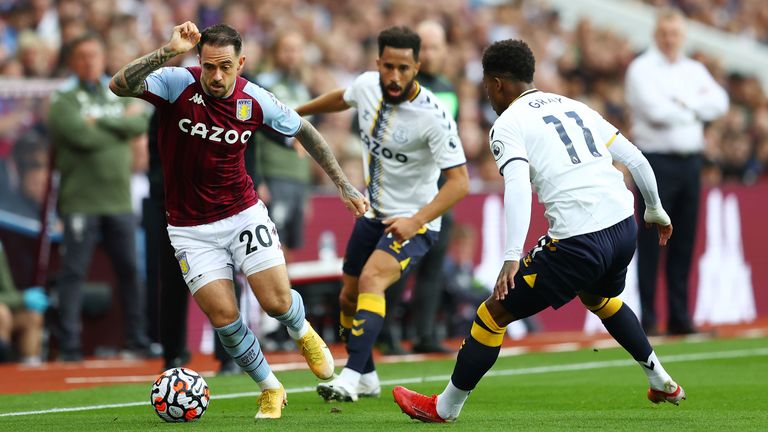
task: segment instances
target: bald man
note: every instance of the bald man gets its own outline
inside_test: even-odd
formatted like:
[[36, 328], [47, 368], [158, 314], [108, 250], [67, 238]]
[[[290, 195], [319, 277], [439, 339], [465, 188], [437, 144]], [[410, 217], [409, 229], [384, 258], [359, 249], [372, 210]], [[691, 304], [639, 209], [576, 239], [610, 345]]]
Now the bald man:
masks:
[[420, 57], [421, 65], [417, 79], [421, 85], [430, 89], [444, 104], [456, 120], [458, 115], [458, 99], [453, 85], [442, 74], [445, 68], [448, 49], [445, 30], [442, 25], [435, 21], [422, 21], [417, 28], [417, 32], [421, 38], [421, 52]]
[[[423, 258], [414, 272], [416, 279], [410, 306], [414, 338], [413, 351], [419, 353], [448, 352], [440, 343], [438, 339], [435, 324], [443, 290], [442, 268], [453, 225], [453, 213], [449, 211], [443, 215], [443, 226], [437, 242]], [[416, 29], [421, 39], [420, 67], [417, 77], [419, 84], [433, 92], [443, 103], [449, 113], [457, 120], [459, 105], [454, 86], [442, 74], [445, 67], [448, 50], [445, 31], [442, 25], [436, 21], [428, 20], [420, 23]], [[408, 275], [387, 291], [392, 296], [399, 295], [407, 284]], [[395, 341], [385, 339], [385, 343], [398, 347]], [[442, 186], [444, 180], [441, 176], [437, 185]], [[391, 333], [391, 326], [388, 322], [388, 329]], [[393, 320], [398, 314], [392, 314]]]
[[[685, 40], [686, 20], [681, 11], [673, 9], [662, 9], [658, 14], [654, 34], [654, 44], [630, 64], [625, 81], [627, 102], [632, 112], [632, 134], [634, 142], [650, 163], [658, 180], [661, 203], [668, 209], [671, 220], [686, 221], [675, 227], [675, 236], [670, 240], [666, 254], [665, 276], [667, 289], [667, 334], [683, 335], [695, 332], [688, 309], [689, 276], [692, 262], [699, 210], [701, 155], [704, 145], [704, 124], [724, 115], [728, 108], [728, 95], [701, 63], [685, 56], [683, 48]], [[642, 312], [642, 324], [647, 334], [654, 335], [659, 333], [656, 309], [656, 285], [660, 254], [659, 246], [649, 230], [640, 230], [638, 237], [638, 279]], [[642, 215], [645, 210], [643, 199], [638, 199], [638, 212]]]

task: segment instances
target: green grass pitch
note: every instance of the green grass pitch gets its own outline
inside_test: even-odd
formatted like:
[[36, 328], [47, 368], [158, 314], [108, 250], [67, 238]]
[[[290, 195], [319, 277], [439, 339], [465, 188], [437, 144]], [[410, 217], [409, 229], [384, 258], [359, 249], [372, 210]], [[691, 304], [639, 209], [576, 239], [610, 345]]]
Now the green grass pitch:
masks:
[[[203, 431], [261, 430], [266, 431], [421, 431], [442, 429], [453, 431], [558, 431], [585, 430], [636, 431], [768, 431], [768, 338], [743, 339], [668, 343], [655, 348], [668, 372], [684, 386], [689, 398], [678, 407], [668, 404], [654, 405], [646, 400], [647, 383], [643, 371], [620, 349], [583, 350], [572, 352], [531, 354], [501, 358], [473, 393], [457, 423], [432, 425], [419, 423], [402, 414], [391, 398], [391, 387], [400, 383], [424, 393], [440, 393], [452, 370], [453, 361], [430, 361], [381, 365], [378, 370], [384, 384], [381, 399], [362, 399], [356, 403], [325, 403], [314, 391], [315, 380], [311, 373], [304, 371], [277, 374], [289, 392], [289, 403], [280, 420], [254, 422], [256, 407], [255, 385], [246, 375], [207, 379], [213, 399], [201, 422], [187, 424], [167, 424], [155, 415], [147, 400], [151, 383], [107, 386], [73, 391], [0, 396], [0, 430], [5, 432], [20, 431]], [[105, 404], [129, 405], [102, 409], [10, 416], [6, 414], [60, 408], [85, 407]]]

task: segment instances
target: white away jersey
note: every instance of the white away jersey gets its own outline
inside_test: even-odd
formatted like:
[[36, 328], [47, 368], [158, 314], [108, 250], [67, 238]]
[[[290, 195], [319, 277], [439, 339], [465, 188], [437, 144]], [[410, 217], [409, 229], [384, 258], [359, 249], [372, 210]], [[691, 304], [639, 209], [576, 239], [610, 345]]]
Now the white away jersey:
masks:
[[490, 147], [500, 171], [509, 163], [529, 163], [531, 181], [538, 195], [539, 200], [545, 207], [545, 215], [549, 224], [549, 236], [560, 239], [604, 229], [621, 221], [634, 213], [634, 197], [624, 184], [623, 175], [612, 164], [612, 157], [607, 148], [618, 134], [617, 129], [605, 120], [598, 113], [582, 103], [556, 94], [546, 93], [533, 89], [524, 93], [507, 108], [496, 121], [490, 132]]
[[[383, 101], [378, 72], [366, 72], [359, 76], [344, 94], [344, 99], [349, 105], [358, 109], [359, 131], [365, 151], [363, 156], [366, 173], [367, 194], [372, 207], [365, 217], [381, 219], [397, 216], [411, 216], [432, 200], [438, 191], [437, 182], [441, 170], [463, 165], [466, 161], [455, 123], [437, 97], [427, 89], [421, 87], [414, 99], [397, 104], [390, 104]], [[440, 230], [440, 217], [427, 224], [428, 229]]]

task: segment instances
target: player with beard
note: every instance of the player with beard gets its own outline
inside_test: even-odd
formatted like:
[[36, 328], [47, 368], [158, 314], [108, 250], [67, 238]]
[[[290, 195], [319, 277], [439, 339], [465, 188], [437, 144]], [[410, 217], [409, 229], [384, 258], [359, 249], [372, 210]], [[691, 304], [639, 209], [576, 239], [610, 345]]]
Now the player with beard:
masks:
[[[286, 391], [271, 369], [252, 330], [242, 321], [233, 289], [233, 269], [236, 265], [244, 274], [262, 309], [286, 326], [313, 372], [322, 380], [333, 377], [333, 358], [325, 343], [306, 320], [303, 300], [297, 291], [291, 289], [278, 233], [246, 172], [244, 158], [246, 144], [255, 131], [265, 129], [296, 138], [338, 187], [341, 201], [358, 217], [368, 209], [367, 200], [347, 180], [324, 139], [310, 123], [285, 106], [273, 94], [239, 76], [245, 63], [241, 36], [229, 25], [217, 24], [200, 31], [194, 23], [186, 22], [175, 27], [170, 41], [154, 51], [130, 62], [114, 75], [109, 86], [116, 95], [142, 98], [154, 104], [158, 113], [158, 148], [163, 169], [167, 231], [183, 276], [196, 302], [205, 313], [228, 354], [261, 387], [257, 419], [279, 419], [287, 400]], [[199, 67], [160, 67], [172, 58], [182, 55], [197, 47]]]
[[[356, 401], [359, 396], [379, 396], [380, 387], [372, 356], [372, 348], [381, 329], [385, 314], [385, 290], [395, 282], [423, 256], [437, 239], [440, 229], [440, 216], [468, 193], [468, 177], [465, 158], [454, 120], [437, 97], [415, 81], [419, 66], [420, 37], [406, 27], [392, 27], [381, 32], [378, 37], [378, 71], [362, 73], [347, 89], [339, 89], [321, 96], [297, 108], [299, 115], [307, 115], [340, 111], [357, 107], [361, 141], [364, 145], [367, 193], [372, 208], [355, 225], [347, 246], [343, 269], [343, 285], [340, 297], [342, 336], [347, 339], [349, 360], [336, 379], [318, 385], [317, 391], [325, 400]], [[437, 180], [442, 172], [446, 179], [445, 183], [438, 191]]]

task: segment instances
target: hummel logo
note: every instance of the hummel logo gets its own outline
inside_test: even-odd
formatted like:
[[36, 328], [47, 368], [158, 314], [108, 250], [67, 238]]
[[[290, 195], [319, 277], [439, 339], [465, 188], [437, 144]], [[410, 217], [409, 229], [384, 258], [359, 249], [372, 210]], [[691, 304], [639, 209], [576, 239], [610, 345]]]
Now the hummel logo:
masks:
[[206, 106], [202, 97], [199, 93], [195, 93], [192, 97], [187, 100], [190, 101], [191, 101], [196, 104]]
[[642, 365], [648, 369], [650, 370], [654, 370], [655, 366], [655, 363], [652, 361], [651, 361], [648, 363], [642, 362]]

